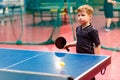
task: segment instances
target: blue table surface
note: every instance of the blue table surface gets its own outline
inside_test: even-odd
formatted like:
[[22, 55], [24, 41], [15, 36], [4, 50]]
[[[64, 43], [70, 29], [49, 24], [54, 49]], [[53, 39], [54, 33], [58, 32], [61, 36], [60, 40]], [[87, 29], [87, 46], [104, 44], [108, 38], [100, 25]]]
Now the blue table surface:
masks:
[[[111, 56], [90, 55], [92, 54], [77, 54], [71, 53], [55, 52], [40, 51], [26, 50], [9, 49], [7, 49], [1, 48], [0, 51], [0, 69], [13, 70], [25, 71], [43, 73], [62, 75], [68, 75], [73, 77], [74, 78], [75, 78], [94, 67], [99, 64], [105, 60], [109, 57]], [[57, 65], [61, 62], [64, 62], [65, 64], [65, 66], [63, 67]], [[2, 73], [0, 72], [0, 74], [4, 74]], [[59, 57], [62, 56], [64, 57]], [[1, 79], [1, 75], [0, 77]]]

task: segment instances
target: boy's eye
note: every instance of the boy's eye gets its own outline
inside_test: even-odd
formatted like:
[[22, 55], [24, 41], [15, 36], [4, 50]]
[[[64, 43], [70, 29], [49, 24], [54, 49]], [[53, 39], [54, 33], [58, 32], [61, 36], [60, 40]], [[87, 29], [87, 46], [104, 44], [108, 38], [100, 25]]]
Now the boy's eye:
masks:
[[80, 16], [79, 14], [78, 17]]
[[83, 14], [81, 14], [81, 16], [86, 16]]
[[86, 16], [83, 14], [78, 14], [78, 17], [82, 16]]

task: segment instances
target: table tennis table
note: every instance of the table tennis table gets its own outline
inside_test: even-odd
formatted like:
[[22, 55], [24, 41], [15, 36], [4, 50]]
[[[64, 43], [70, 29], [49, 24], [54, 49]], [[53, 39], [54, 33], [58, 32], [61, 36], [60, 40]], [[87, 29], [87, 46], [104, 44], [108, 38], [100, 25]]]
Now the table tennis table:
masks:
[[[43, 20], [45, 19], [42, 18], [47, 17], [51, 17], [51, 20], [48, 22], [52, 22], [53, 21], [54, 23], [54, 17], [56, 17], [55, 21], [56, 19], [59, 23], [60, 16], [61, 10], [60, 12], [61, 8], [60, 6], [39, 6], [41, 7], [36, 7], [28, 8], [26, 9], [32, 12], [33, 19], [33, 23], [35, 26], [35, 17], [40, 17], [40, 22], [47, 22]], [[35, 14], [38, 12], [40, 14]], [[51, 15], [48, 15], [49, 14]]]
[[[19, 9], [19, 13], [21, 18], [22, 16], [22, 11], [23, 13], [22, 8], [23, 6], [19, 4], [20, 5], [13, 4], [9, 4], [5, 2], [0, 2], [0, 9], [4, 11], [1, 13], [2, 18], [0, 19], [2, 20], [0, 20], [3, 25], [4, 25], [5, 22], [9, 20], [12, 20], [10, 21], [15, 20], [15, 10]], [[6, 8], [8, 8], [8, 12], [6, 14]], [[11, 19], [6, 19], [8, 17]]]
[[[62, 52], [52, 52], [48, 51], [30, 50], [13, 49], [5, 48], [0, 48], [0, 80], [89, 80], [93, 77], [98, 73], [100, 72], [105, 68], [111, 63], [111, 58], [110, 56], [102, 55], [83, 54], [79, 54]], [[60, 66], [57, 64], [61, 61], [65, 63], [65, 66]]]

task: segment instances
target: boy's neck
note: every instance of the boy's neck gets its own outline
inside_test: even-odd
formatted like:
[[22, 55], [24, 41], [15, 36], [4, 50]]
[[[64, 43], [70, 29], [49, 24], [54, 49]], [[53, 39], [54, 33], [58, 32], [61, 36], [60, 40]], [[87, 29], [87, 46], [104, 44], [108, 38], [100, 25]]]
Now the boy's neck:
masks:
[[86, 23], [85, 25], [82, 25], [82, 29], [83, 29], [90, 25], [90, 23]]

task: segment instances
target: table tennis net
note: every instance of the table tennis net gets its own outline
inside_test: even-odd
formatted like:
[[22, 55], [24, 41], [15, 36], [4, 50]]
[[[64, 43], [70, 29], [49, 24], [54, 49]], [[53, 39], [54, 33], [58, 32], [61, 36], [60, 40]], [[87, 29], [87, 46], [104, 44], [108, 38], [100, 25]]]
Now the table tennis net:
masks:
[[0, 80], [72, 80], [74, 79], [70, 76], [62, 75], [57, 74], [59, 75], [55, 74], [44, 73], [36, 72], [24, 71], [14, 70], [4, 69], [0, 69]]

